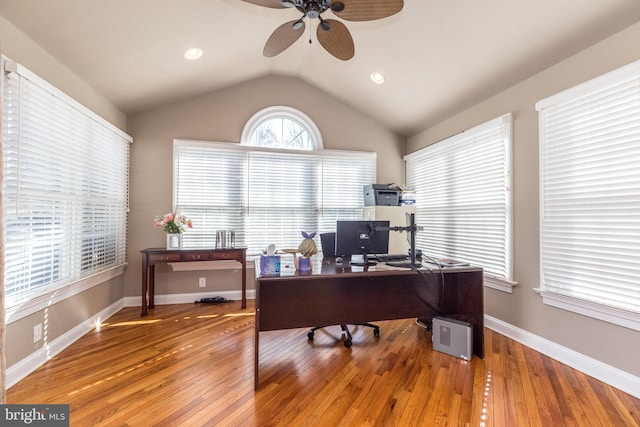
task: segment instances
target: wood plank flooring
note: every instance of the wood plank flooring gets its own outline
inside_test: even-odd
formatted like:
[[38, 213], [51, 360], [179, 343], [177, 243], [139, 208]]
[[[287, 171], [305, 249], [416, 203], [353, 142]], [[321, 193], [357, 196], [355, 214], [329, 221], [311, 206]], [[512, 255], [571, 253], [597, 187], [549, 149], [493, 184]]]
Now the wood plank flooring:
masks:
[[70, 403], [71, 426], [445, 426], [640, 426], [640, 400], [613, 388], [487, 329], [485, 333], [486, 358], [467, 362], [432, 350], [430, 333], [410, 319], [379, 322], [381, 337], [375, 338], [370, 328], [355, 327], [352, 348], [342, 346], [342, 332], [338, 326], [316, 332], [313, 342], [307, 339], [307, 329], [264, 332], [260, 335], [260, 390], [253, 389], [254, 325], [253, 300], [242, 310], [239, 302], [220, 305], [193, 304], [158, 306], [146, 318], [139, 317], [139, 308], [127, 308], [105, 321], [99, 330], [92, 331], [7, 392], [8, 403]]

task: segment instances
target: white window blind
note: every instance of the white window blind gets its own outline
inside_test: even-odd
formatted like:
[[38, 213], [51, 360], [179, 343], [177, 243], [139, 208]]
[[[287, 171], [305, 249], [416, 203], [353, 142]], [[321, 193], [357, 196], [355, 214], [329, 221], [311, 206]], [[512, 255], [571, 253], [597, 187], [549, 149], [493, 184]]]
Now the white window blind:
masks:
[[297, 248], [302, 239], [301, 231], [318, 232], [334, 231], [336, 219], [361, 219], [363, 205], [362, 186], [375, 181], [375, 153], [359, 153], [328, 150], [310, 151], [264, 149], [237, 144], [174, 140], [174, 193], [176, 210], [193, 220], [195, 228], [185, 231], [184, 247], [210, 247], [215, 245], [215, 230], [234, 229], [236, 234], [236, 245], [247, 246], [249, 254], [256, 255], [272, 243], [279, 249]]
[[[540, 130], [540, 237], [542, 290], [636, 313], [640, 311], [640, 62], [637, 62], [541, 101], [536, 106], [539, 112]], [[572, 310], [592, 315], [602, 310]]]
[[130, 138], [20, 65], [3, 58], [2, 99], [3, 208], [5, 260], [5, 290], [8, 308], [72, 284], [103, 271], [124, 265], [126, 258], [129, 147]]
[[511, 115], [507, 114], [406, 156], [406, 184], [416, 190], [416, 223], [424, 229], [417, 234], [417, 247], [427, 255], [439, 258], [451, 258], [482, 267], [487, 275], [508, 281], [512, 281], [511, 264]]

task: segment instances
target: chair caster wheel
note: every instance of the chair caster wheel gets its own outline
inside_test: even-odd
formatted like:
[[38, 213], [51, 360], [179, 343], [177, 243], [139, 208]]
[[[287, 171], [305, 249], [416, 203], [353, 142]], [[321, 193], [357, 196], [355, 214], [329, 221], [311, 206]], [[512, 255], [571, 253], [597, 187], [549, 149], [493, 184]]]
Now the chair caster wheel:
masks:
[[307, 335], [309, 340], [313, 340], [314, 336], [314, 332], [312, 330], [310, 333], [309, 331]]
[[375, 337], [379, 337], [380, 336], [380, 332], [379, 328], [374, 328], [373, 333]]
[[344, 342], [344, 346], [347, 348], [351, 347], [352, 343], [352, 341], [350, 340], [345, 340]]

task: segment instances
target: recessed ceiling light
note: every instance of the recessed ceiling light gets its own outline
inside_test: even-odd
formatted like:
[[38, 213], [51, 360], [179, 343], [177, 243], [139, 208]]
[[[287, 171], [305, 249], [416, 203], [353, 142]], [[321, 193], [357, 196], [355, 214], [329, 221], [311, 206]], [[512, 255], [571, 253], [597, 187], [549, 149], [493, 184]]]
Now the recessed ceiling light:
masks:
[[203, 56], [203, 52], [201, 49], [197, 48], [192, 48], [185, 51], [184, 56], [186, 59], [190, 60], [194, 60], [198, 59]]
[[371, 73], [370, 77], [373, 82], [377, 84], [383, 84], [385, 80], [385, 78], [381, 73], [377, 72], [372, 72], [374, 73]]

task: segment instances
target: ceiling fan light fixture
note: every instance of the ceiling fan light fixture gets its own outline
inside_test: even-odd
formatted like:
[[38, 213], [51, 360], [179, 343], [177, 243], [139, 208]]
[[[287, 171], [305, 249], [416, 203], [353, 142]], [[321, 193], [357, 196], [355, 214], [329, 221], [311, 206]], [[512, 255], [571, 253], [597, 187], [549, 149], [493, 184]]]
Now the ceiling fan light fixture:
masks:
[[295, 7], [295, 4], [291, 1], [284, 0], [281, 2], [282, 6], [289, 8]]
[[323, 20], [321, 20], [320, 25], [323, 31], [329, 31], [331, 27], [330, 28], [330, 24], [327, 21]]
[[303, 20], [301, 19], [296, 21], [292, 24], [292, 28], [295, 30], [301, 29], [304, 24]]
[[184, 52], [184, 57], [188, 60], [196, 60], [202, 57], [203, 53], [202, 49], [196, 48], [190, 48]]
[[330, 7], [333, 12], [339, 12], [343, 11], [345, 7], [344, 3], [340, 2], [332, 2]]
[[385, 78], [384, 75], [378, 72], [372, 72], [370, 76], [371, 81], [377, 84], [382, 84], [385, 82]]

